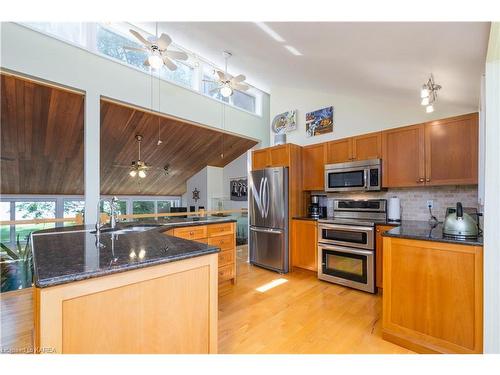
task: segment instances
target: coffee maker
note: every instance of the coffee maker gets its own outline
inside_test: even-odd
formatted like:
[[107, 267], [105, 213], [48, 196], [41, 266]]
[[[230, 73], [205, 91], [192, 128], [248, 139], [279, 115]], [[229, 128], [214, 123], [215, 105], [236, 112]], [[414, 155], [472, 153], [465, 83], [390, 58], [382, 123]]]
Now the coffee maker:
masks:
[[313, 219], [318, 219], [323, 217], [324, 215], [322, 211], [323, 211], [323, 207], [320, 207], [320, 197], [316, 195], [311, 195], [311, 203], [309, 204], [308, 211], [308, 216]]

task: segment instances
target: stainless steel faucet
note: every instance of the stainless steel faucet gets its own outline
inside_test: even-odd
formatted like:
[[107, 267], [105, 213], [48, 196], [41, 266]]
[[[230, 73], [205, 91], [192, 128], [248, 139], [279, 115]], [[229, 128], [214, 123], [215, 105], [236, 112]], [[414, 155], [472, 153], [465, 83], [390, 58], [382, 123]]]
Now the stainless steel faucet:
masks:
[[[111, 229], [115, 229], [117, 221], [117, 213], [118, 211], [116, 206], [118, 201], [118, 197], [114, 196], [110, 199], [109, 198], [110, 206], [110, 225]], [[103, 223], [101, 222], [100, 207], [100, 203], [104, 201], [107, 201], [107, 199], [99, 199], [98, 203], [97, 204], [97, 221], [95, 227], [96, 231], [96, 235], [100, 235], [101, 228], [103, 227]]]

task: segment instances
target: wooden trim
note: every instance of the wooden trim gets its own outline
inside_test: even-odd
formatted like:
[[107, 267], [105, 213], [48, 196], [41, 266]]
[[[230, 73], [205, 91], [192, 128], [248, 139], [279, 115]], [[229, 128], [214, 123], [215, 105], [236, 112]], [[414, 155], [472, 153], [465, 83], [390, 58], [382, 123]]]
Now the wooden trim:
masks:
[[0, 67], [0, 75], [11, 76], [29, 82], [40, 85], [68, 92], [75, 94], [82, 95], [80, 96], [85, 97], [85, 91], [61, 84], [46, 80], [40, 78], [10, 70], [2, 67]]
[[[185, 216], [203, 216], [234, 213], [248, 213], [248, 209], [241, 209], [239, 210], [208, 211], [183, 212], [175, 213], [138, 214], [122, 215], [117, 215], [117, 219], [128, 219], [151, 218]], [[75, 222], [78, 224], [83, 224], [83, 215], [78, 214], [74, 217], [64, 218], [30, 219], [28, 220], [14, 220], [0, 221], [0, 225], [11, 225], [34, 224], [48, 223], [69, 222]], [[105, 214], [107, 218], [103, 216], [102, 219], [106, 221], [109, 220], [109, 215]]]
[[62, 331], [63, 323], [63, 302], [67, 300], [149, 280], [202, 267], [209, 267], [209, 312], [209, 353], [217, 353], [217, 312], [218, 298], [217, 294], [218, 268], [218, 255], [216, 253], [165, 264], [115, 274], [46, 288], [35, 288], [35, 309], [36, 344], [38, 348], [53, 350], [57, 353], [63, 353]]

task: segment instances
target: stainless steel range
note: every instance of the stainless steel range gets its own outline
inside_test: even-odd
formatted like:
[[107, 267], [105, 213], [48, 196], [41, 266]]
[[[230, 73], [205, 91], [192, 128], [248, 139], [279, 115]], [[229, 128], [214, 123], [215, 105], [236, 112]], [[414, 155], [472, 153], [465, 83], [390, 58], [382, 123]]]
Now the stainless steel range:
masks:
[[386, 200], [344, 200], [340, 199], [334, 201], [334, 217], [318, 220], [318, 279], [347, 286], [375, 294], [375, 224], [380, 223], [386, 223], [387, 217]]

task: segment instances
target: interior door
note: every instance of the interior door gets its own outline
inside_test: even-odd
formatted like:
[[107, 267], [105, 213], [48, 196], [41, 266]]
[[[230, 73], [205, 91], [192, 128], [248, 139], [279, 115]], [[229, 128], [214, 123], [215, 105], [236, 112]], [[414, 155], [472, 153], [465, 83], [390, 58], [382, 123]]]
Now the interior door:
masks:
[[478, 113], [469, 115], [461, 116], [449, 119], [435, 121], [425, 124], [426, 170], [426, 185], [439, 185], [478, 184]]
[[424, 144], [424, 124], [417, 125], [385, 131], [382, 138], [383, 148], [382, 162], [383, 166], [382, 176], [383, 180], [383, 187], [403, 187], [420, 186], [425, 184], [425, 167]]

